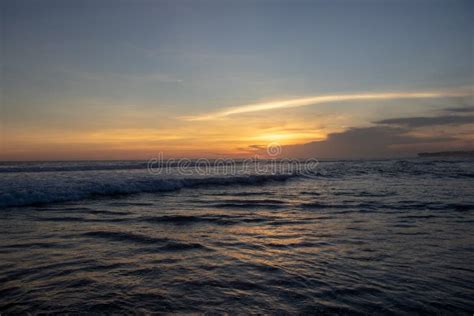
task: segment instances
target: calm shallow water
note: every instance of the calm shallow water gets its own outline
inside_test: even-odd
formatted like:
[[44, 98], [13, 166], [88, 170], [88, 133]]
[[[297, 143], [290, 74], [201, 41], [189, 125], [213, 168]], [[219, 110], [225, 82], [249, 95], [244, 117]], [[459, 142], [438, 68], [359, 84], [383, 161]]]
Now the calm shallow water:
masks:
[[137, 313], [160, 312], [311, 313], [347, 314], [424, 313], [461, 314], [472, 315], [474, 291], [474, 161], [393, 160], [389, 161], [349, 161], [321, 163], [316, 176], [268, 177], [245, 176], [220, 178], [215, 176], [184, 179], [174, 176], [166, 179], [147, 173], [144, 165], [131, 162], [100, 163], [0, 164], [0, 313], [39, 312], [130, 312]]

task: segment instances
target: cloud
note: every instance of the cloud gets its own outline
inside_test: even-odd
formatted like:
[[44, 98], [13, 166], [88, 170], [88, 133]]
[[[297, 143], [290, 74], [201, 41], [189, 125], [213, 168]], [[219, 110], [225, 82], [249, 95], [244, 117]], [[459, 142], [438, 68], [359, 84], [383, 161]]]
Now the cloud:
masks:
[[374, 122], [377, 124], [403, 126], [412, 128], [423, 127], [441, 125], [456, 125], [469, 124], [474, 123], [474, 115], [463, 116], [447, 115], [442, 116], [428, 117], [409, 117], [403, 118], [387, 119]]
[[474, 106], [468, 107], [469, 106], [465, 106], [463, 107], [458, 107], [450, 108], [446, 109], [447, 112], [460, 113], [470, 113], [474, 112]]
[[347, 159], [368, 158], [384, 158], [402, 156], [411, 156], [421, 151], [429, 151], [441, 149], [445, 149], [455, 144], [457, 139], [449, 136], [443, 137], [417, 137], [408, 135], [409, 130], [404, 128], [385, 126], [372, 126], [374, 127], [351, 128], [342, 132], [329, 134], [326, 140], [313, 142], [302, 145], [293, 145], [283, 147], [283, 155], [286, 157], [293, 157], [304, 158], [308, 157], [325, 158], [343, 158]]
[[[303, 158], [307, 157], [326, 158], [379, 158], [416, 155], [418, 152], [474, 149], [474, 130], [470, 124], [474, 124], [474, 115], [439, 115], [430, 117], [408, 117], [387, 119], [374, 122], [376, 126], [350, 128], [341, 132], [329, 134], [325, 140], [312, 142], [301, 145], [284, 146], [282, 154], [286, 157], [296, 157]], [[450, 126], [449, 130], [443, 130], [441, 134], [435, 132], [434, 126]], [[456, 112], [463, 113], [471, 113], [465, 110]], [[453, 109], [447, 109], [448, 112]]]
[[299, 107], [326, 103], [348, 101], [392, 100], [401, 99], [414, 99], [437, 98], [468, 96], [473, 93], [468, 90], [459, 89], [457, 90], [429, 91], [415, 92], [395, 92], [373, 93], [343, 94], [339, 94], [323, 95], [285, 100], [258, 103], [243, 105], [229, 108], [219, 111], [201, 115], [183, 117], [183, 119], [190, 121], [196, 121], [211, 120], [238, 114], [278, 109]]

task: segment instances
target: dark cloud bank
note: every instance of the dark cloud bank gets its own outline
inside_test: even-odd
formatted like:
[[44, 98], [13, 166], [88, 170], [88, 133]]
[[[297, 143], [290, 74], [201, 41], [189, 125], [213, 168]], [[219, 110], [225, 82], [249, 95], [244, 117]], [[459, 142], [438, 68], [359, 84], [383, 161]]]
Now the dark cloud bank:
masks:
[[[474, 150], [474, 107], [448, 108], [443, 114], [435, 116], [398, 118], [376, 121], [374, 126], [369, 127], [351, 128], [342, 132], [329, 134], [326, 140], [311, 142], [306, 144], [286, 146], [283, 149], [283, 156], [289, 157], [305, 158], [309, 157], [324, 158], [344, 158], [348, 159], [369, 158], [409, 157], [421, 152], [453, 150]], [[424, 131], [423, 135], [429, 135], [435, 128], [442, 129], [444, 136], [425, 136], [413, 136], [413, 130]]]

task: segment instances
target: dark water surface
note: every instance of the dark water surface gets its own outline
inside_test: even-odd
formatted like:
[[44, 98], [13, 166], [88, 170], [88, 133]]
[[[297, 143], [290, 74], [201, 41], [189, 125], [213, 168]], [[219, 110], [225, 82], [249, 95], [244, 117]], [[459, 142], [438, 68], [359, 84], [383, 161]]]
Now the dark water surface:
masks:
[[312, 176], [240, 176], [184, 178], [177, 175], [166, 178], [149, 174], [142, 163], [124, 162], [95, 163], [0, 164], [0, 313], [70, 312], [123, 313], [173, 312], [208, 312], [255, 313], [402, 314], [407, 313], [472, 315], [474, 311], [474, 161], [395, 160], [390, 161], [349, 161], [321, 163], [317, 174]]

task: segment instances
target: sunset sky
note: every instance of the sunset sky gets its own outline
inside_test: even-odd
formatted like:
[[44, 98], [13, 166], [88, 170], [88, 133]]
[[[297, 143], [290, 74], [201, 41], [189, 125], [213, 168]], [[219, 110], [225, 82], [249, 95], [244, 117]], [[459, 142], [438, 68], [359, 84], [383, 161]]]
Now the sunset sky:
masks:
[[1, 4], [1, 143], [0, 160], [127, 159], [147, 159], [161, 152], [167, 157], [246, 157], [262, 153], [268, 143], [276, 142], [282, 145], [284, 155], [299, 157], [344, 158], [406, 156], [422, 151], [474, 149], [474, 53], [473, 49], [474, 1], [356, 1], [280, 1], [276, 0], [182, 1], [137, 0], [95, 1], [3, 0]]

